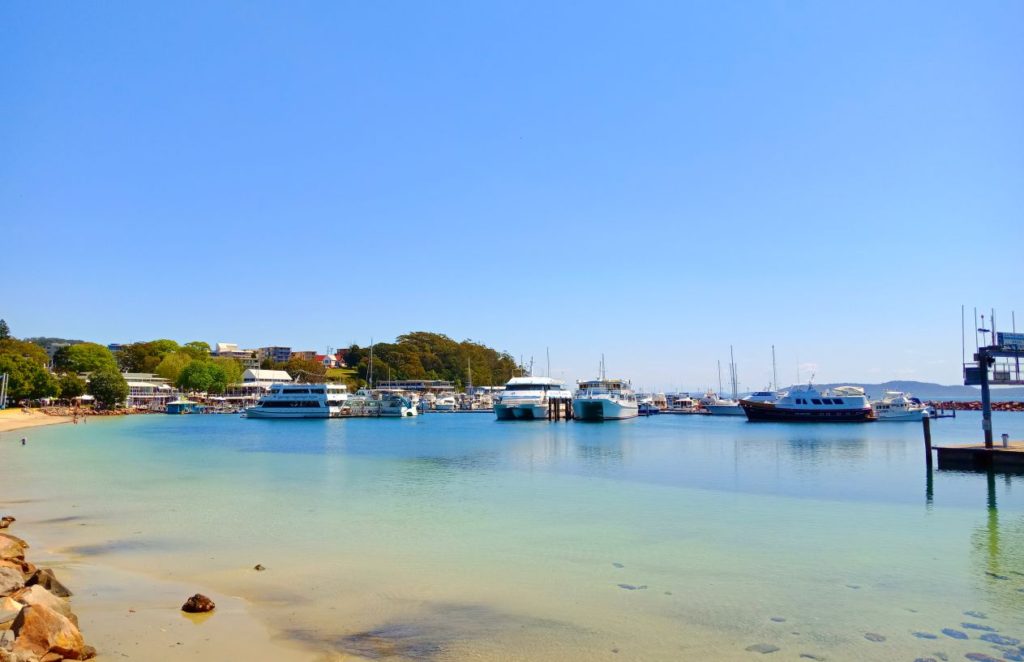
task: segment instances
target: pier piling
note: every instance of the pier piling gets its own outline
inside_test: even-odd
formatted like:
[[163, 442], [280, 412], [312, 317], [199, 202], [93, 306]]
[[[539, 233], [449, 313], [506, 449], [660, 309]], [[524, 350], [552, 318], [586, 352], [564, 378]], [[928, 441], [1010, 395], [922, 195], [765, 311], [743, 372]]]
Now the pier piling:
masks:
[[932, 455], [932, 444], [930, 424], [930, 418], [926, 416], [922, 418], [924, 436], [924, 440], [926, 456], [926, 464], [929, 470], [931, 469], [933, 460]]

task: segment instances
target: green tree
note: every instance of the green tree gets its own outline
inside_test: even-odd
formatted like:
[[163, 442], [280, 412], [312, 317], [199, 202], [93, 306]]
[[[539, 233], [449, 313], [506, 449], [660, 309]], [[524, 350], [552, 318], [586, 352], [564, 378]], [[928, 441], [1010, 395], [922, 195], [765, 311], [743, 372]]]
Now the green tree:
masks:
[[289, 360], [285, 365], [284, 369], [297, 381], [316, 383], [322, 383], [326, 381], [326, 376], [327, 368], [320, 362], [295, 358]]
[[60, 348], [54, 355], [54, 365], [60, 372], [92, 372], [106, 369], [117, 370], [117, 363], [112, 353], [104, 346], [88, 342]]
[[194, 358], [201, 358], [209, 356], [211, 351], [211, 348], [209, 344], [203, 341], [191, 341], [182, 345], [182, 350], [184, 351]]
[[219, 364], [211, 361], [193, 360], [182, 371], [178, 378], [176, 385], [183, 390], [187, 391], [213, 393], [223, 393], [228, 385], [227, 376], [223, 367]]
[[244, 368], [241, 362], [236, 359], [229, 357], [217, 357], [212, 360], [216, 365], [220, 366], [224, 373], [225, 386], [229, 386], [233, 384], [237, 384], [241, 382], [243, 378]]
[[78, 397], [86, 393], [87, 387], [87, 383], [79, 377], [73, 373], [65, 373], [59, 377], [60, 394], [63, 399], [70, 400]]
[[87, 390], [89, 394], [93, 395], [98, 406], [105, 408], [111, 408], [124, 403], [129, 394], [129, 387], [126, 381], [116, 367], [106, 366], [95, 371], [90, 374]]
[[8, 353], [0, 355], [0, 374], [8, 373], [8, 400], [14, 402], [29, 399], [37, 399], [57, 396], [59, 392], [59, 385], [51, 373], [43, 366], [31, 359], [17, 354]]
[[30, 360], [40, 366], [46, 366], [49, 362], [49, 356], [43, 348], [36, 344], [31, 342], [19, 340], [12, 338], [0, 340], [0, 354], [16, 355]]
[[8, 325], [4, 319], [0, 319], [0, 340], [5, 340], [10, 338], [10, 330]]
[[176, 383], [181, 373], [194, 359], [187, 351], [183, 350], [166, 355], [155, 368], [153, 372], [173, 383]]
[[159, 339], [150, 341], [133, 343], [122, 348], [117, 355], [117, 362], [123, 372], [154, 373], [157, 367], [166, 356], [181, 349], [177, 342], [167, 339]]

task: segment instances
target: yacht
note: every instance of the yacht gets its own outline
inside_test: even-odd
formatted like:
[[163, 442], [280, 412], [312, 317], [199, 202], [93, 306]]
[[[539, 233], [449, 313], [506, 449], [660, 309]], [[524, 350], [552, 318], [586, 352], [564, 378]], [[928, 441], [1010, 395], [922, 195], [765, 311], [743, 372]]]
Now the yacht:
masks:
[[363, 388], [345, 402], [348, 414], [354, 417], [410, 417], [418, 415], [420, 409], [420, 405], [403, 394], [388, 390], [374, 390]]
[[789, 392], [770, 402], [763, 402], [747, 399], [741, 400], [740, 403], [749, 421], [846, 422], [863, 422], [875, 420], [875, 415], [862, 388], [850, 386], [837, 387], [831, 390], [820, 391], [808, 383], [808, 386], [791, 388]]
[[572, 400], [572, 395], [563, 381], [547, 377], [516, 377], [509, 380], [504, 390], [497, 395], [494, 402], [494, 410], [497, 420], [546, 420], [548, 416], [548, 403], [550, 399]]
[[741, 401], [753, 402], [768, 403], [773, 402], [786, 394], [784, 393], [781, 394], [770, 390], [764, 390], [751, 393], [742, 399]]
[[870, 403], [876, 417], [880, 421], [920, 421], [927, 413], [927, 407], [916, 398], [912, 398], [909, 394], [897, 391], [886, 391], [881, 399]]
[[436, 411], [451, 412], [455, 411], [458, 407], [457, 401], [454, 395], [448, 394], [449, 395], [440, 396], [435, 399], [434, 408]]
[[669, 396], [669, 402], [668, 411], [679, 412], [693, 413], [697, 411], [697, 403], [688, 394], [682, 393], [680, 394], [674, 394]]
[[379, 403], [379, 416], [384, 417], [412, 417], [417, 415], [419, 410], [414, 402], [409, 398], [399, 393], [388, 392], [380, 394]]
[[698, 402], [709, 414], [720, 416], [743, 416], [744, 412], [738, 401], [719, 397], [717, 393], [709, 389], [703, 397]]
[[245, 412], [247, 418], [277, 418], [281, 419], [308, 418], [328, 418], [341, 416], [349, 396], [345, 384], [272, 384], [268, 394], [261, 398], [255, 406], [247, 408]]
[[657, 405], [653, 396], [649, 395], [642, 396], [638, 396], [638, 411], [640, 415], [645, 416], [660, 414], [661, 410]]
[[638, 416], [639, 408], [637, 398], [628, 381], [620, 379], [602, 379], [578, 382], [578, 389], [573, 400], [573, 414], [576, 419], [597, 421], [626, 419]]

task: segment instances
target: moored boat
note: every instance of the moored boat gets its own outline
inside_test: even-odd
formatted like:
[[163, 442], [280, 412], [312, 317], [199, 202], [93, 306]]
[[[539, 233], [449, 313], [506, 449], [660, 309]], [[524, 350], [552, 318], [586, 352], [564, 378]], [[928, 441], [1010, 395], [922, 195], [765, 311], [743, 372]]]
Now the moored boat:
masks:
[[721, 416], [743, 416], [744, 412], [738, 401], [719, 397], [721, 396], [709, 389], [699, 401], [700, 406], [712, 415]]
[[886, 391], [881, 399], [871, 403], [872, 410], [879, 421], [919, 421], [928, 414], [927, 407], [917, 399], [904, 392], [894, 391]]
[[849, 386], [837, 387], [831, 390], [821, 391], [810, 385], [794, 388], [777, 399], [766, 402], [748, 399], [741, 400], [740, 404], [750, 422], [775, 421], [804, 422], [865, 422], [875, 420], [875, 416], [862, 388]]
[[282, 383], [272, 385], [269, 393], [259, 400], [255, 406], [247, 408], [245, 412], [247, 418], [300, 419], [305, 418], [328, 418], [342, 416], [345, 404], [349, 396], [345, 384], [302, 384]]
[[601, 379], [580, 382], [572, 404], [574, 417], [579, 420], [591, 420], [596, 421], [629, 419], [639, 415], [639, 407], [637, 398], [628, 381], [621, 379]]
[[497, 395], [494, 404], [494, 410], [497, 420], [546, 420], [548, 416], [548, 404], [551, 399], [570, 401], [573, 395], [566, 387], [563, 381], [547, 377], [516, 377], [509, 380], [504, 390]]

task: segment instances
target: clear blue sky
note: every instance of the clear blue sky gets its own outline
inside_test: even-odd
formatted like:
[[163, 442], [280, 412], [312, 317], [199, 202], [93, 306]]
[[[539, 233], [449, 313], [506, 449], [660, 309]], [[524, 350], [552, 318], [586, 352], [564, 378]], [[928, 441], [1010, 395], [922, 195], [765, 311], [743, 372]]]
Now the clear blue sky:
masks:
[[553, 372], [571, 378], [591, 376], [603, 351], [611, 372], [647, 386], [695, 388], [717, 382], [715, 363], [735, 344], [742, 384], [759, 388], [770, 379], [770, 344], [777, 345], [782, 382], [795, 379], [798, 360], [821, 381], [911, 378], [954, 383], [959, 379], [959, 304], [1024, 313], [1024, 2], [791, 2], [533, 3], [515, 2], [131, 3], [3, 3], [0, 7], [0, 243], [4, 285], [0, 310], [18, 336], [53, 335], [111, 342], [163, 337], [314, 348], [389, 338], [409, 330], [436, 330], [542, 360], [550, 346]]

